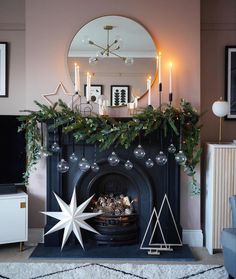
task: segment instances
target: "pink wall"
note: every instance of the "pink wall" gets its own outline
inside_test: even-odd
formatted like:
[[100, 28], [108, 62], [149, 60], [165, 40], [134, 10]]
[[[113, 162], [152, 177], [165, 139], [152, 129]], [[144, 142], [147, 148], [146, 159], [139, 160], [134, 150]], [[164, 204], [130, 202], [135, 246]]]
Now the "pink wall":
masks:
[[25, 108], [26, 97], [25, 92], [25, 5], [24, 0], [14, 1], [10, 0], [0, 0], [0, 42], [8, 42], [9, 51], [9, 55], [8, 59], [9, 63], [8, 68], [8, 77], [9, 81], [8, 85], [8, 98], [0, 98], [0, 113], [5, 115], [12, 114], [16, 115], [19, 114], [19, 110], [21, 110]]
[[[139, 0], [115, 1], [105, 0], [97, 1], [89, 0], [85, 1], [81, 0], [26, 0], [26, 107], [34, 110], [33, 100], [43, 101], [41, 94], [53, 91], [61, 80], [68, 90], [73, 90], [73, 85], [70, 79], [67, 67], [67, 53], [70, 42], [79, 28], [94, 18], [106, 15], [120, 15], [129, 17], [143, 24], [150, 32], [163, 55], [163, 82], [164, 92], [163, 101], [167, 101], [168, 75], [167, 65], [171, 59], [173, 63], [173, 73], [174, 103], [178, 104], [181, 98], [189, 99], [198, 109], [200, 105], [200, 0], [164, 0]], [[32, 175], [29, 190], [31, 200], [30, 209], [30, 227], [37, 227], [43, 226], [44, 218], [37, 212], [44, 209], [44, 205], [46, 192], [45, 175], [43, 168], [43, 162], [41, 162], [41, 168]], [[200, 229], [200, 197], [192, 198], [189, 193], [186, 179], [182, 179], [182, 191], [181, 200], [182, 204], [181, 217], [183, 229]], [[142, 101], [146, 104], [145, 97]]]
[[[201, 139], [204, 150], [206, 149], [206, 142], [217, 142], [219, 129], [219, 118], [214, 115], [211, 108], [214, 101], [218, 100], [221, 97], [225, 98], [225, 45], [236, 45], [236, 0], [217, 0], [219, 1], [209, 0], [206, 1], [202, 0], [201, 5], [201, 111], [205, 113], [202, 118], [202, 122], [204, 125], [201, 134]], [[222, 141], [231, 142], [236, 138], [236, 121], [227, 121], [223, 120], [222, 125]], [[205, 188], [205, 159], [203, 155], [201, 172], [202, 174], [202, 187]]]
[[[219, 118], [214, 115], [211, 108], [212, 104], [221, 97], [225, 98], [225, 45], [236, 45], [236, 1], [232, 0], [221, 0], [215, 1], [213, 0], [203, 1], [201, 7], [201, 62], [201, 110], [205, 113], [201, 121], [208, 124], [203, 126], [201, 137], [203, 143], [217, 140], [218, 138]], [[231, 141], [236, 138], [236, 121], [223, 121], [222, 141]]]

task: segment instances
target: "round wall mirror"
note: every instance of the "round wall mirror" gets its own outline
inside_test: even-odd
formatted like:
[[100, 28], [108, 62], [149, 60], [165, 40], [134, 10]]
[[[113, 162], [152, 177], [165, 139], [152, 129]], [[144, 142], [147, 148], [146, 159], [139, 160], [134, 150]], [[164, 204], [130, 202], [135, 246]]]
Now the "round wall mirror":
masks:
[[[107, 103], [112, 106], [120, 106], [132, 101], [136, 97], [140, 98], [147, 90], [147, 79], [150, 75], [154, 81], [156, 70], [156, 56], [157, 50], [154, 42], [151, 36], [145, 28], [135, 21], [125, 17], [119, 16], [104, 16], [93, 20], [82, 27], [74, 37], [70, 45], [68, 53], [68, 66], [70, 75], [74, 84], [76, 75], [80, 78], [79, 90], [80, 94], [84, 95], [86, 91], [87, 73], [89, 72], [91, 76], [91, 95], [96, 102], [100, 95], [107, 100]], [[75, 62], [79, 67], [79, 72], [75, 73]]]

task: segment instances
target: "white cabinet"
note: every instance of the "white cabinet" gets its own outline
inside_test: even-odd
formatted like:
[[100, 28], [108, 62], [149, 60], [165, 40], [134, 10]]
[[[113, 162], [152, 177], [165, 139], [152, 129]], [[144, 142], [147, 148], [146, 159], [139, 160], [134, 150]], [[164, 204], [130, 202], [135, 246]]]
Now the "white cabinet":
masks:
[[25, 192], [21, 192], [14, 194], [0, 195], [0, 244], [18, 242], [22, 242], [27, 241], [28, 237], [28, 196]]
[[211, 255], [212, 253], [213, 255], [214, 249], [221, 249], [220, 238], [221, 229], [226, 228], [231, 226], [231, 215], [229, 203], [229, 196], [236, 194], [236, 145], [230, 144], [207, 144], [206, 173], [206, 182], [205, 205], [205, 239], [206, 247]]

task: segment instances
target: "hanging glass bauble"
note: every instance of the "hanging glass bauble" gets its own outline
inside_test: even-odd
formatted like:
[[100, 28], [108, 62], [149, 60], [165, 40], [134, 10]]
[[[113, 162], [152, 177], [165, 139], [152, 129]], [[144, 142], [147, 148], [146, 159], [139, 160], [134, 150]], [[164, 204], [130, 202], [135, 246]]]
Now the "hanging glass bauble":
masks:
[[57, 142], [54, 142], [51, 146], [51, 151], [55, 153], [60, 151], [60, 147]]
[[141, 145], [139, 144], [134, 150], [134, 156], [138, 159], [142, 159], [145, 155], [146, 154], [145, 151]]
[[112, 152], [110, 156], [109, 154], [108, 161], [111, 166], [115, 166], [119, 164], [120, 159], [118, 157], [115, 152]]
[[168, 152], [173, 154], [174, 153], [176, 152], [176, 148], [173, 143], [171, 143], [168, 148]]
[[69, 160], [73, 163], [74, 163], [78, 161], [78, 157], [77, 156], [74, 152], [70, 155]]
[[129, 160], [127, 160], [124, 165], [127, 170], [131, 170], [133, 167], [133, 163]]
[[38, 155], [41, 157], [48, 157], [50, 154], [45, 147], [41, 146], [38, 152]]
[[67, 162], [63, 159], [61, 159], [61, 161], [57, 164], [57, 168], [58, 172], [62, 173], [66, 173], [69, 169], [69, 166]]
[[98, 172], [100, 169], [99, 165], [95, 162], [91, 165], [91, 170], [94, 172]]
[[51, 153], [46, 150], [48, 149], [44, 148], [42, 153], [42, 157], [46, 157], [45, 158], [51, 155]]
[[86, 158], [85, 159], [84, 156], [78, 164], [81, 171], [84, 172], [88, 171], [90, 169], [90, 165], [88, 161], [87, 162]]
[[155, 158], [157, 164], [161, 166], [162, 166], [166, 164], [168, 159], [167, 160], [167, 156], [162, 152], [164, 151], [160, 151], [159, 153]]
[[154, 163], [152, 159], [150, 158], [148, 158], [145, 163], [145, 164], [147, 168], [152, 168], [154, 165]]
[[175, 155], [175, 159], [178, 164], [184, 164], [186, 162], [187, 158], [185, 154], [184, 154], [182, 150], [181, 150]]

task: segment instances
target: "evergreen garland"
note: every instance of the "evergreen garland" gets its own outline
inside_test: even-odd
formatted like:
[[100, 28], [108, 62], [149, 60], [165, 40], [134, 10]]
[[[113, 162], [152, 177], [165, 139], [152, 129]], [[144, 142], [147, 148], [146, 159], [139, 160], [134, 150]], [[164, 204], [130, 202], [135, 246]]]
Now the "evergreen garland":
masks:
[[47, 106], [34, 101], [39, 108], [39, 111], [31, 112], [27, 115], [18, 117], [22, 122], [18, 131], [25, 130], [27, 145], [27, 167], [24, 175], [25, 183], [28, 184], [28, 179], [31, 172], [40, 159], [39, 150], [41, 146], [40, 135], [40, 131], [38, 127], [38, 122], [45, 122], [50, 120], [54, 120], [54, 124], [50, 125], [48, 129], [54, 129], [58, 127], [62, 127], [62, 133], [72, 133], [76, 142], [78, 142], [82, 140], [89, 144], [97, 143], [101, 151], [107, 149], [112, 145], [116, 146], [120, 145], [127, 149], [138, 136], [141, 132], [146, 136], [156, 130], [162, 129], [166, 137], [167, 132], [172, 130], [176, 135], [180, 135], [180, 129], [182, 134], [182, 149], [187, 158], [186, 162], [182, 165], [188, 176], [192, 177], [191, 185], [193, 193], [198, 194], [200, 190], [195, 177], [195, 166], [200, 162], [201, 150], [199, 147], [199, 138], [200, 132], [199, 119], [199, 115], [189, 102], [182, 100], [178, 109], [166, 104], [162, 105], [161, 108], [153, 109], [152, 107], [148, 107], [141, 113], [134, 116], [129, 121], [120, 121], [112, 118], [101, 116], [91, 116], [85, 117], [77, 110], [72, 110], [63, 102], [60, 100], [53, 106]]

